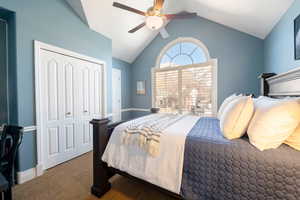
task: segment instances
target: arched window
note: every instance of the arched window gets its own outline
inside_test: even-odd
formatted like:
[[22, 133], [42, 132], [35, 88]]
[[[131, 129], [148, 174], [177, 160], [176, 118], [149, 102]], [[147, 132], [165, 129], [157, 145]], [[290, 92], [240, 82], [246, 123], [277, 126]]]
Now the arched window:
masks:
[[157, 61], [157, 67], [161, 68], [166, 67], [172, 67], [190, 65], [196, 64], [203, 63], [207, 62], [210, 58], [208, 51], [205, 45], [199, 41], [195, 39], [191, 38], [180, 38], [174, 41], [173, 41], [166, 46], [162, 51]]
[[153, 100], [152, 98], [153, 107], [159, 107], [161, 112], [190, 113], [202, 116], [212, 116], [216, 115], [217, 109], [217, 59], [211, 59], [208, 50], [204, 44], [198, 40], [191, 38], [180, 38], [171, 42], [163, 48], [156, 62], [156, 66], [152, 71], [152, 84]]

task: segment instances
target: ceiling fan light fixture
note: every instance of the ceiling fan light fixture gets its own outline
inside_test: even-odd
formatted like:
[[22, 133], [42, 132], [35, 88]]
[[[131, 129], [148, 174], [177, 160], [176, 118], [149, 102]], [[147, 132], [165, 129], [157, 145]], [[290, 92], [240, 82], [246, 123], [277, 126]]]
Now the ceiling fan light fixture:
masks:
[[146, 25], [149, 29], [154, 30], [160, 29], [163, 26], [164, 22], [163, 18], [159, 16], [147, 16], [146, 19]]
[[[164, 25], [166, 20], [179, 19], [189, 18], [197, 16], [197, 13], [186, 13], [168, 14], [164, 14], [162, 11], [164, 3], [165, 0], [154, 0], [154, 5], [147, 10], [147, 12], [144, 12], [139, 10], [117, 2], [113, 2], [113, 6], [133, 13], [141, 15], [146, 17], [144, 22], [132, 29], [127, 32], [132, 33], [134, 33], [139, 30], [145, 26], [149, 28], [151, 30], [156, 30], [161, 29]], [[167, 35], [169, 34], [164, 34]]]

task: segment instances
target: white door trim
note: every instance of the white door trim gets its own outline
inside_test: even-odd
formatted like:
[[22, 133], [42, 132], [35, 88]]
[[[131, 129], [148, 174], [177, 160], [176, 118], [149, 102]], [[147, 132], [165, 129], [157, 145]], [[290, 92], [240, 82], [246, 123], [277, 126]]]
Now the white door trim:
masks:
[[41, 114], [43, 106], [42, 98], [41, 77], [41, 50], [45, 50], [50, 51], [64, 55], [91, 62], [102, 65], [104, 66], [103, 73], [103, 86], [102, 90], [104, 94], [102, 98], [102, 108], [104, 108], [103, 118], [107, 115], [107, 72], [107, 67], [105, 62], [95, 58], [90, 57], [71, 51], [58, 47], [37, 41], [34, 41], [34, 57], [35, 64], [34, 62], [35, 72], [35, 89], [36, 111], [36, 130], [37, 152], [37, 167], [39, 172], [37, 174], [38, 176], [43, 174], [44, 166], [43, 149], [42, 122]]
[[[121, 70], [117, 68], [112, 68], [112, 76], [113, 76], [116, 71], [120, 76], [120, 86], [119, 90], [120, 94], [120, 100], [119, 105], [120, 105], [119, 109], [120, 107], [119, 111], [120, 117], [119, 115], [120, 119], [119, 120], [121, 119], [122, 111], [122, 70]], [[114, 108], [115, 104], [114, 106], [114, 99], [112, 101], [112, 110], [113, 118], [115, 117]], [[112, 98], [115, 98], [113, 95], [114, 95], [114, 90], [117, 88], [112, 88], [112, 94]], [[112, 77], [112, 81], [112, 85], [114, 85], [114, 77]]]

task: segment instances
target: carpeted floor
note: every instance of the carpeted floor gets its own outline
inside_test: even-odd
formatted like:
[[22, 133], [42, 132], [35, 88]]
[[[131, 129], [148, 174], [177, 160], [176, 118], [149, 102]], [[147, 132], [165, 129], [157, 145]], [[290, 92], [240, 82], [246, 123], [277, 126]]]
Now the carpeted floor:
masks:
[[[92, 183], [92, 153], [89, 153], [53, 168], [49, 170], [42, 176], [21, 185], [17, 185], [13, 190], [14, 200], [95, 200], [99, 199], [90, 194], [90, 187]], [[140, 184], [119, 176], [116, 176], [111, 179], [112, 185], [112, 189], [103, 197], [99, 200], [174, 200], [174, 199], [142, 184]]]

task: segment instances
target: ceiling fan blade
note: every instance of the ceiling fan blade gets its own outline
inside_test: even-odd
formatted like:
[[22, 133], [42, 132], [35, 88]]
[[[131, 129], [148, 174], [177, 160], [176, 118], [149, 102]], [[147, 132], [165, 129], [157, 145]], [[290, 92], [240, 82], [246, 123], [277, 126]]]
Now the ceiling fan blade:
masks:
[[197, 13], [193, 13], [183, 12], [182, 13], [174, 14], [166, 14], [162, 16], [165, 16], [168, 20], [173, 19], [181, 19], [188, 18], [192, 18], [197, 16]]
[[165, 39], [169, 37], [170, 36], [166, 29], [164, 28], [166, 27], [164, 27], [160, 29], [160, 33], [163, 39]]
[[140, 15], [144, 16], [147, 14], [144, 12], [131, 7], [125, 5], [117, 2], [114, 2], [113, 5], [115, 7], [129, 11]]
[[129, 33], [134, 33], [145, 26], [146, 24], [144, 21], [143, 23], [134, 28], [129, 31]]
[[164, 0], [154, 0], [154, 9], [159, 10], [161, 10], [163, 8]]

